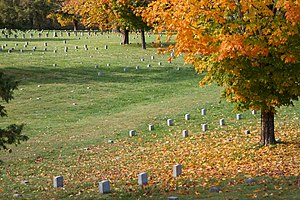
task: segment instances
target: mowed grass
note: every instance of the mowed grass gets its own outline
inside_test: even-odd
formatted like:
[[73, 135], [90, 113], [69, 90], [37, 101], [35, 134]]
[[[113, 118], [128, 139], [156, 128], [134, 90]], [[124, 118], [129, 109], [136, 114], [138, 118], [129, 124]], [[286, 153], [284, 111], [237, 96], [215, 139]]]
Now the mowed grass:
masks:
[[[26, 39], [0, 38], [0, 46], [8, 44], [0, 53], [0, 70], [17, 78], [20, 82], [19, 89], [14, 94], [15, 99], [8, 104], [3, 103], [8, 110], [8, 118], [1, 119], [1, 128], [12, 123], [25, 124], [24, 133], [31, 139], [16, 147], [11, 145], [12, 153], [1, 151], [0, 199], [12, 199], [15, 193], [22, 194], [24, 199], [165, 199], [173, 194], [181, 199], [239, 199], [258, 198], [297, 199], [299, 195], [299, 141], [300, 131], [299, 127], [300, 107], [299, 103], [295, 101], [295, 107], [280, 108], [276, 117], [276, 136], [283, 141], [275, 146], [262, 148], [258, 146], [260, 115], [252, 115], [250, 111], [242, 113], [243, 120], [236, 120], [233, 106], [220, 99], [221, 88], [212, 85], [201, 88], [197, 85], [203, 76], [196, 74], [192, 66], [184, 64], [183, 57], [179, 57], [171, 63], [167, 62], [168, 55], [156, 55], [157, 49], [149, 45], [156, 42], [156, 35], [151, 34], [147, 37], [148, 49], [143, 51], [138, 43], [141, 37], [135, 33], [130, 36], [131, 45], [120, 45], [120, 35], [115, 33], [80, 34], [68, 36], [63, 32], [63, 36], [54, 38], [51, 31], [48, 37], [37, 38], [38, 32], [30, 32], [35, 35], [31, 39], [26, 32]], [[111, 181], [111, 194], [99, 195], [98, 182], [106, 179]], [[141, 187], [137, 183], [137, 175], [145, 170], [149, 174], [149, 185]], [[65, 180], [65, 188], [53, 188], [53, 176], [63, 175]], [[172, 166], [178, 163], [183, 165], [183, 174], [176, 178], [172, 178]], [[216, 186], [221, 189], [221, 193], [209, 193], [209, 187]], [[175, 120], [175, 126], [170, 127], [166, 126], [166, 121], [169, 117]], [[183, 139], [180, 132], [185, 129], [189, 130], [189, 137]], [[252, 184], [245, 184], [244, 179], [252, 177], [257, 181]], [[200, 126], [204, 123], [208, 124], [208, 131], [203, 133]], [[226, 127], [220, 127], [218, 123], [221, 118], [225, 119]], [[129, 130], [136, 130], [137, 136], [129, 138]], [[183, 120], [186, 113], [191, 113], [191, 121]], [[148, 128], [148, 124], [154, 124], [155, 130], [150, 132]], [[201, 116], [201, 108], [207, 109], [207, 115]], [[249, 136], [243, 133], [248, 129], [252, 132]], [[6, 52], [11, 47], [16, 49], [10, 53]], [[68, 53], [64, 52], [64, 47], [68, 47]], [[33, 46], [37, 47], [36, 51], [32, 51]], [[26, 179], [29, 183], [21, 184]], [[89, 50], [83, 49], [86, 44]], [[26, 41], [28, 46], [24, 47]]]

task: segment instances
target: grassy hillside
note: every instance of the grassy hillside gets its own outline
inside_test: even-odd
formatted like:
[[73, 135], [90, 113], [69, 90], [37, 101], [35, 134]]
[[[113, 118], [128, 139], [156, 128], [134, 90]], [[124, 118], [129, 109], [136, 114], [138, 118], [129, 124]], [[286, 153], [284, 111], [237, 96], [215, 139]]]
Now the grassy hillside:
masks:
[[[212, 85], [201, 88], [197, 85], [203, 76], [196, 74], [192, 66], [183, 64], [183, 56], [170, 63], [166, 60], [169, 55], [156, 54], [157, 50], [149, 45], [156, 40], [155, 34], [147, 36], [148, 49], [143, 51], [138, 43], [141, 37], [135, 33], [130, 35], [131, 45], [120, 45], [120, 36], [114, 33], [74, 35], [69, 36], [63, 31], [63, 36], [53, 38], [51, 31], [47, 39], [44, 32], [41, 38], [36, 37], [39, 32], [27, 32], [25, 40], [21, 37], [5, 39], [1, 34], [0, 43], [0, 70], [15, 77], [20, 81], [19, 90], [15, 91], [15, 99], [8, 104], [0, 102], [7, 107], [8, 117], [0, 120], [0, 127], [13, 123], [25, 124], [24, 132], [31, 139], [16, 147], [11, 145], [12, 153], [1, 151], [0, 158], [3, 162], [0, 166], [0, 199], [11, 199], [15, 193], [20, 194], [26, 199], [163, 199], [174, 194], [182, 199], [199, 199], [203, 198], [222, 199], [272, 198], [293, 199], [300, 195], [299, 188], [299, 172], [300, 104], [295, 101], [295, 107], [280, 108], [276, 117], [276, 135], [282, 142], [274, 146], [262, 148], [258, 146], [260, 115], [252, 115], [250, 111], [242, 113], [242, 120], [236, 120], [233, 106], [220, 99], [221, 88]], [[106, 195], [99, 195], [98, 182], [110, 179], [112, 192]], [[149, 184], [140, 188], [137, 183], [137, 175], [144, 171], [148, 172]], [[65, 188], [53, 188], [53, 176], [63, 175], [65, 180]], [[178, 163], [183, 165], [183, 174], [176, 178], [172, 178], [172, 166]], [[222, 192], [216, 193], [208, 192], [212, 186], [218, 186]], [[171, 127], [165, 126], [168, 118], [174, 119], [175, 125]], [[189, 137], [183, 138], [180, 132], [185, 129], [189, 131]], [[249, 184], [243, 181], [251, 176], [256, 182]], [[208, 124], [208, 131], [204, 132], [200, 129], [203, 123]], [[219, 121], [223, 117], [227, 126], [219, 127]], [[137, 136], [129, 137], [129, 130], [136, 130]], [[187, 113], [191, 113], [191, 120], [186, 121], [183, 116]], [[148, 131], [148, 124], [154, 124], [155, 131]], [[202, 116], [201, 111], [205, 107], [208, 115]], [[249, 135], [244, 134], [244, 130], [251, 130]], [[14, 48], [13, 52], [7, 53], [9, 48]], [[86, 44], [89, 50], [83, 49]], [[33, 33], [33, 39], [28, 36]]]

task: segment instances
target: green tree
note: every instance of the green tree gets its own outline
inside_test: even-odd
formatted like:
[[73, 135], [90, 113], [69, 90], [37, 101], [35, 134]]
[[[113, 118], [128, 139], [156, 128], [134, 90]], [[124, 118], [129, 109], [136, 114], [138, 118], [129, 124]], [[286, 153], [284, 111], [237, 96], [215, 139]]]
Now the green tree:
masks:
[[[82, 22], [85, 26], [90, 27], [98, 27], [102, 30], [113, 29], [120, 30], [123, 36], [122, 44], [129, 44], [129, 32], [132, 31], [138, 30], [141, 32], [142, 44], [142, 48], [145, 50], [146, 46], [144, 34], [145, 30], [149, 30], [150, 28], [143, 20], [142, 18], [135, 13], [135, 9], [145, 6], [147, 6], [150, 1], [140, 0], [82, 0], [78, 1], [74, 0], [68, 0], [68, 5], [73, 7], [73, 8], [77, 9], [77, 14], [81, 16]], [[80, 2], [80, 6], [78, 6], [78, 2]]]
[[29, 29], [37, 29], [50, 28], [50, 23], [48, 18], [47, 20], [47, 16], [51, 10], [53, 4], [45, 0], [0, 0], [0, 28], [17, 29], [22, 29], [20, 30]]
[[[6, 128], [0, 128], [0, 150], [3, 149], [7, 149], [7, 145], [13, 144], [18, 145], [16, 144], [20, 144], [21, 141], [25, 141], [29, 138], [21, 133], [21, 132], [23, 128], [23, 125], [19, 125], [14, 124], [10, 125]], [[12, 98], [13, 100], [13, 90], [17, 89], [17, 87], [18, 83], [12, 79], [13, 78], [4, 74], [4, 73], [0, 72], [0, 96], [2, 100], [8, 103]], [[7, 113], [4, 106], [0, 104], [0, 116], [2, 117], [6, 117]]]
[[145, 20], [159, 31], [166, 30], [170, 33], [175, 30], [177, 43], [169, 48], [177, 55], [184, 54], [186, 62], [193, 64], [199, 73], [205, 73], [205, 78], [199, 83], [203, 85], [214, 82], [224, 88], [224, 95], [228, 101], [235, 103], [238, 110], [261, 109], [261, 145], [268, 145], [276, 143], [274, 131], [274, 115], [278, 107], [291, 105], [300, 97], [300, 4], [298, 0], [268, 0], [264, 1], [238, 0], [191, 0], [187, 1], [175, 0], [156, 0], [143, 13]]

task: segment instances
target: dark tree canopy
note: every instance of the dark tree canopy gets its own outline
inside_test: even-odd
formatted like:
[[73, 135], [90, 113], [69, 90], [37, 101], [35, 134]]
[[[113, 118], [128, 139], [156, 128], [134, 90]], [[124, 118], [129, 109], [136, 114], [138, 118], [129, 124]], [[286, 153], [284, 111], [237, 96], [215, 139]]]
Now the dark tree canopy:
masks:
[[[23, 128], [23, 124], [21, 125], [12, 124], [5, 128], [4, 129], [0, 128], [0, 149], [7, 149], [7, 145], [12, 144], [16, 144], [14, 145], [20, 144], [21, 141], [25, 141], [29, 138], [21, 133], [21, 132]], [[14, 81], [13, 77], [8, 76], [1, 72], [0, 73], [0, 96], [4, 102], [8, 103], [12, 98], [13, 100], [13, 90], [17, 89], [18, 82]], [[7, 115], [7, 111], [6, 111], [4, 106], [0, 104], [0, 116], [2, 117], [6, 117]]]

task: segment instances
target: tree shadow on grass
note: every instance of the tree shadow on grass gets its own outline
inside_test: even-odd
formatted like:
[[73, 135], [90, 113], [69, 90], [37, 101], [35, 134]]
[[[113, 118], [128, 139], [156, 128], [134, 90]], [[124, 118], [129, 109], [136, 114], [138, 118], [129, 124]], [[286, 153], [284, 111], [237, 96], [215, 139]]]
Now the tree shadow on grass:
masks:
[[[24, 68], [7, 67], [1, 70], [5, 73], [14, 76], [17, 80], [21, 81], [21, 85], [32, 84], [51, 84], [55, 83], [74, 84], [87, 84], [99, 82], [106, 83], [137, 83], [142, 82], [171, 83], [185, 81], [189, 79], [200, 79], [202, 77], [197, 74], [192, 67], [179, 70], [174, 67], [169, 66], [167, 67], [155, 67], [135, 69], [134, 67], [128, 68], [126, 72], [124, 72], [124, 67], [116, 67], [112, 68], [108, 67], [102, 67], [97, 69], [94, 67], [71, 67], [67, 68], [51, 67], [40, 67], [24, 66]], [[100, 71], [101, 75], [98, 74]]]

